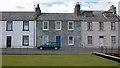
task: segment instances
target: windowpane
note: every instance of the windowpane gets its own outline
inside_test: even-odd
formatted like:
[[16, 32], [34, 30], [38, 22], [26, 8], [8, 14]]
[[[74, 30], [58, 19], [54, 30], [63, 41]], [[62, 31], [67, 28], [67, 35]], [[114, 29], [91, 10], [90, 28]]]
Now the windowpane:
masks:
[[7, 25], [6, 30], [12, 30], [12, 23], [13, 25], [12, 21], [7, 21], [6, 27]]
[[116, 36], [111, 36], [111, 42], [112, 44], [116, 44]]
[[99, 30], [104, 30], [104, 23], [103, 22], [99, 22]]
[[74, 27], [73, 22], [68, 22], [68, 28], [69, 30], [73, 30], [74, 28], [73, 29], [73, 25]]
[[29, 21], [23, 21], [23, 30], [29, 30]]
[[88, 30], [92, 30], [92, 22], [88, 22]]
[[116, 25], [115, 27], [115, 22], [111, 22], [111, 30], [115, 30], [115, 29]]
[[68, 39], [68, 44], [70, 45], [74, 45], [74, 40], [73, 36], [69, 36]]
[[88, 44], [92, 44], [92, 36], [88, 36]]
[[61, 22], [59, 21], [58, 20], [55, 24], [55, 29], [57, 30], [61, 30]]
[[28, 46], [29, 44], [29, 36], [23, 36], [23, 45]]
[[44, 21], [43, 24], [43, 28], [44, 30], [48, 30], [49, 25], [48, 22]]

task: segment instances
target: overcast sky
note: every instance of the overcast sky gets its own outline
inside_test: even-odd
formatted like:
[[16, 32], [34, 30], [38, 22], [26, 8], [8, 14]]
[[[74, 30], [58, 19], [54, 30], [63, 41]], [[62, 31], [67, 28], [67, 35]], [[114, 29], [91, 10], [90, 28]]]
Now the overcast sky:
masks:
[[80, 2], [81, 6], [81, 9], [84, 10], [108, 10], [111, 5], [115, 5], [118, 9], [118, 4], [119, 0], [1, 0], [0, 5], [0, 11], [34, 11], [34, 5], [39, 4], [42, 12], [47, 12], [47, 13], [51, 12], [60, 13], [70, 13], [74, 12], [73, 9], [74, 11], [74, 7], [76, 3], [76, 2]]

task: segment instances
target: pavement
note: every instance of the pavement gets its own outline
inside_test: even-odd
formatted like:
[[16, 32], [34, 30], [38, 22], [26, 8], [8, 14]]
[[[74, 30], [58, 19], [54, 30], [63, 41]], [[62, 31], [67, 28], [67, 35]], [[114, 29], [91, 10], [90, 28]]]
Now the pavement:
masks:
[[[2, 54], [17, 54], [15, 55], [20, 54], [92, 54], [92, 52], [101, 52], [101, 49], [99, 48], [62, 48], [58, 50], [48, 49], [42, 50], [35, 48], [4, 48], [0, 49], [1, 52], [2, 50]], [[113, 50], [109, 49], [103, 49], [103, 53], [107, 53], [105, 52], [109, 53], [113, 52], [114, 50], [118, 50], [116, 49], [111, 49]]]

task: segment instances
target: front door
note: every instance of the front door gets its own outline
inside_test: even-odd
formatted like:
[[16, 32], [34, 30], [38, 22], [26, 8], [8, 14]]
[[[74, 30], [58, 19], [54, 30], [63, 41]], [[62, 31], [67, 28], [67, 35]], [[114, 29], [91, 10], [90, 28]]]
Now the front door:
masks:
[[100, 47], [103, 47], [104, 45], [104, 36], [99, 36], [99, 43]]
[[57, 42], [60, 46], [61, 44], [60, 45], [61, 42], [61, 37], [60, 36], [56, 36], [56, 44]]
[[10, 47], [11, 47], [11, 36], [7, 36], [7, 48]]

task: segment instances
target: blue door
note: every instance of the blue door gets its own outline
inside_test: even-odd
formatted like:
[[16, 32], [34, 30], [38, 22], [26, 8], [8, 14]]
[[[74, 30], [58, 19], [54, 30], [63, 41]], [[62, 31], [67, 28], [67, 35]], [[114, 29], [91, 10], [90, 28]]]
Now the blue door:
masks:
[[61, 40], [60, 36], [56, 36], [56, 44], [57, 42], [60, 46], [61, 41], [59, 40]]

